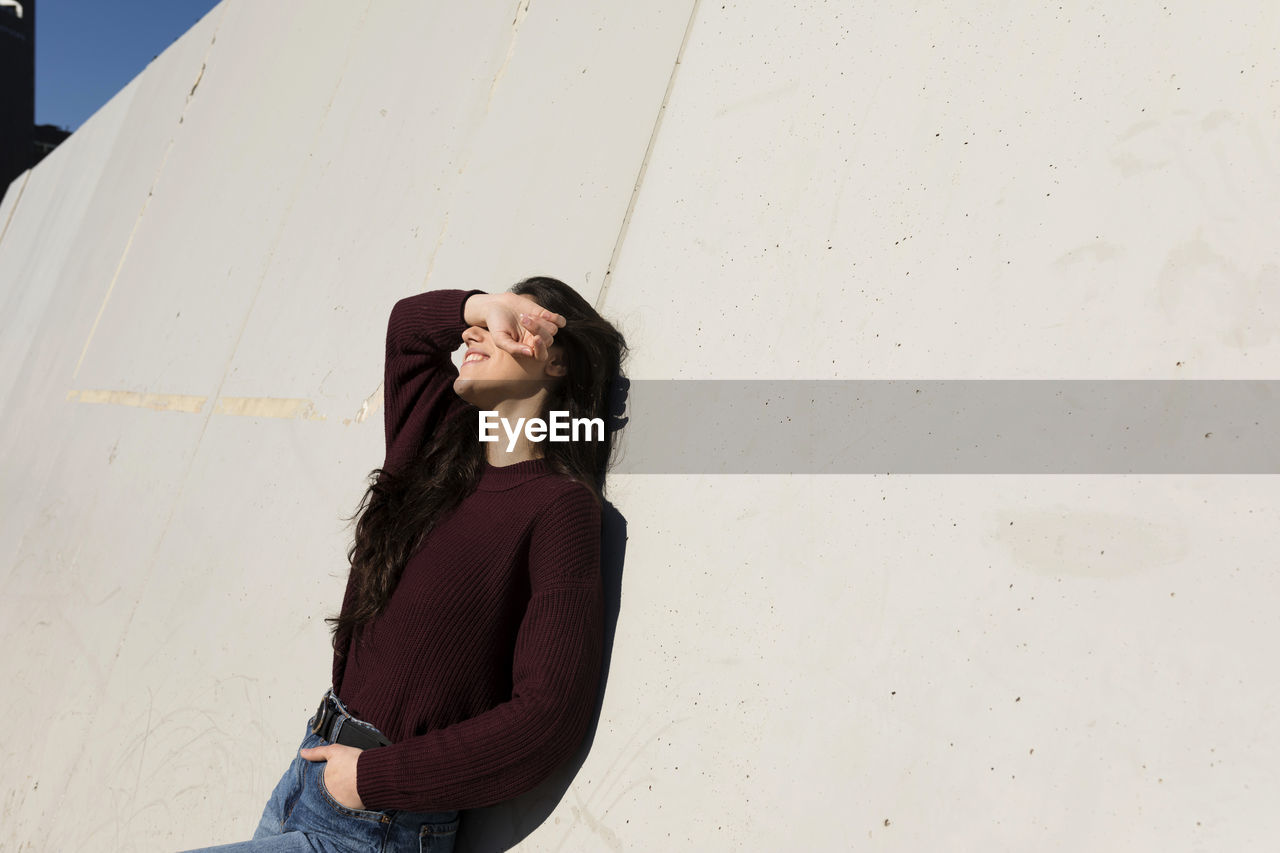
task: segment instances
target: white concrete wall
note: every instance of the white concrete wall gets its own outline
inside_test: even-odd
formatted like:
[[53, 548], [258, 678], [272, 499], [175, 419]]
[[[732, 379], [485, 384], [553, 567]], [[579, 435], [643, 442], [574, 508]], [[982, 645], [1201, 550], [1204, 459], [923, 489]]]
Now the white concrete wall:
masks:
[[[400, 295], [442, 287], [504, 288], [528, 274], [553, 274], [580, 288], [629, 335], [632, 378], [1274, 378], [1280, 360], [1280, 55], [1280, 7], [1261, 1], [1041, 5], [939, 1], [911, 6], [666, 0], [645, 3], [224, 0], [4, 196], [0, 209], [0, 635], [6, 696], [0, 849], [170, 850], [247, 838], [329, 676], [326, 616], [340, 603], [350, 514], [381, 454], [380, 369], [386, 313]], [[1269, 850], [1280, 830], [1275, 666], [1279, 483], [1266, 476], [1009, 476], [669, 477], [634, 474], [610, 480], [627, 533], [621, 604], [600, 720], [581, 768], [514, 804], [469, 814], [460, 849], [597, 850]]]

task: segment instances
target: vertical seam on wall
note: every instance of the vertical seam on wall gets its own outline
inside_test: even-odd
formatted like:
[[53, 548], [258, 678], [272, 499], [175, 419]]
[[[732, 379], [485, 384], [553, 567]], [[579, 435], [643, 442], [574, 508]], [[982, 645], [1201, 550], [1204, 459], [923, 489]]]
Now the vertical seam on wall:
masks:
[[[91, 330], [85, 343], [73, 374], [73, 379], [79, 369], [110, 296], [138, 227], [161, 175], [173, 144], [172, 138], [154, 178], [142, 208], [135, 220], [134, 225]], [[144, 573], [144, 582], [142, 588], [146, 588], [153, 573], [170, 524], [181, 500], [196, 454], [193, 450], [172, 501], [167, 515], [156, 539]], [[115, 654], [106, 669], [103, 681], [109, 681], [129, 635], [129, 630], [142, 600], [140, 596], [134, 603], [120, 632]], [[206, 50], [196, 82], [201, 78], [219, 31], [227, 13], [226, 9], [235, 0], [221, 0], [221, 5], [226, 5], [219, 19], [209, 46]], [[189, 92], [181, 113], [184, 117], [191, 100]]]
[[594, 305], [597, 311], [601, 310], [606, 300], [615, 267], [625, 239], [638, 197], [674, 85], [677, 73], [682, 63], [700, 0], [694, 0], [679, 50], [671, 71], [661, 104], [657, 113], [646, 151], [642, 160], [602, 284]]
[[[170, 138], [161, 161], [152, 180], [117, 263], [98, 311], [94, 319], [71, 376], [72, 380], [77, 376], [114, 289], [153, 194], [162, 176], [176, 139], [176, 132]], [[194, 93], [202, 78], [218, 34], [233, 0], [223, 0], [220, 4], [223, 8], [209, 45], [206, 49], [194, 84], [185, 99], [178, 123], [182, 125], [186, 114], [193, 99]]]
[[4, 224], [3, 228], [0, 228], [0, 243], [2, 243], [9, 226], [17, 210], [33, 168], [24, 171], [22, 180], [17, 193], [14, 199], [14, 203]]

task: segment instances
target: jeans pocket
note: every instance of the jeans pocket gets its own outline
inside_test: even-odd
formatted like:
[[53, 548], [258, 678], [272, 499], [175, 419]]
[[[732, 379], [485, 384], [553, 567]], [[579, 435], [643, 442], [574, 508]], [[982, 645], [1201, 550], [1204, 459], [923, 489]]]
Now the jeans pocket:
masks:
[[383, 811], [351, 808], [342, 804], [335, 799], [329, 791], [324, 781], [324, 772], [328, 762], [316, 762], [316, 786], [322, 798], [334, 811], [349, 817], [383, 823], [389, 820], [387, 813]]
[[419, 853], [452, 853], [455, 844], [456, 836], [460, 821], [458, 813], [454, 811], [452, 819], [436, 821], [424, 821], [419, 830]]
[[306, 772], [309, 762], [302, 758], [300, 754], [300, 750], [322, 745], [324, 741], [317, 735], [310, 731], [310, 727], [314, 720], [314, 715], [308, 723], [307, 729], [297, 751], [294, 755], [290, 768], [286, 772], [286, 778], [291, 780], [291, 784], [287, 786], [280, 809], [280, 824], [282, 829], [298, 803], [302, 795], [306, 780]]

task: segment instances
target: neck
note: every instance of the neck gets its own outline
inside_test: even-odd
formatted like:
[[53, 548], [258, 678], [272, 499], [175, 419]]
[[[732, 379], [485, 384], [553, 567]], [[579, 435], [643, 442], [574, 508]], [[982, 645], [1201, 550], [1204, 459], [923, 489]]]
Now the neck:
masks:
[[542, 454], [536, 451], [534, 445], [526, 440], [519, 441], [511, 451], [507, 450], [507, 440], [504, 436], [500, 441], [489, 446], [486, 455], [487, 462], [496, 467], [504, 467], [526, 461], [544, 458]]
[[[506, 400], [497, 404], [492, 411], [498, 412], [497, 441], [486, 442], [486, 458], [489, 464], [502, 467], [544, 457], [540, 442], [529, 441], [523, 425], [531, 419], [541, 417], [542, 394], [528, 399]], [[508, 429], [516, 433], [513, 441]]]

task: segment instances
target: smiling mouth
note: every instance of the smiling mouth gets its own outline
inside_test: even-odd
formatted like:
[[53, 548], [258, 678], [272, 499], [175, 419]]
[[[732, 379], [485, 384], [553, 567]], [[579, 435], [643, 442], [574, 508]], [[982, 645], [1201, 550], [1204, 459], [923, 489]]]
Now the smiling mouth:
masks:
[[479, 354], [473, 354], [466, 357], [462, 363], [463, 366], [487, 359], [487, 356]]

